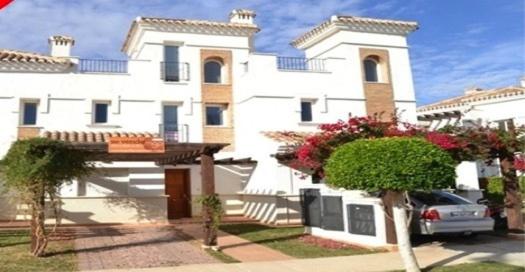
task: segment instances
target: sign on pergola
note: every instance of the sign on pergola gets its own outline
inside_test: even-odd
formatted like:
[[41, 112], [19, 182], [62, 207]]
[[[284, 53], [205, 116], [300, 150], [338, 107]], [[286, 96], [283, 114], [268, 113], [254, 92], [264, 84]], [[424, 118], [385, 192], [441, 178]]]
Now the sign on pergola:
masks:
[[108, 153], [165, 153], [165, 143], [162, 138], [144, 137], [110, 137], [108, 143]]

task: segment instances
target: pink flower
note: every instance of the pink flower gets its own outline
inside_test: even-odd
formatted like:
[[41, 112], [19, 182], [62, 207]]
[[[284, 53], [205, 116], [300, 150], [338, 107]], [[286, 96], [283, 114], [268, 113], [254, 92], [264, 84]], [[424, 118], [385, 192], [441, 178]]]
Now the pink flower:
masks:
[[436, 132], [430, 132], [426, 134], [426, 140], [440, 147], [445, 150], [449, 150], [458, 148], [461, 146], [458, 142], [454, 137], [449, 134], [442, 133]]

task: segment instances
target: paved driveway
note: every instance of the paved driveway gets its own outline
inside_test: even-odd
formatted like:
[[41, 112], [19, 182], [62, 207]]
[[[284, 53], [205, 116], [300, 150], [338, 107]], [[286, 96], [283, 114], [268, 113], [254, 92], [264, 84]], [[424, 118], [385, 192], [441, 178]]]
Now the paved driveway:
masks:
[[[305, 259], [299, 259], [265, 262], [253, 262], [229, 264], [204, 264], [174, 267], [128, 270], [114, 270], [120, 272], [127, 272], [131, 271], [142, 272], [215, 272], [220, 271], [243, 272], [316, 272], [320, 271], [341, 272], [355, 271], [370, 272], [376, 272], [398, 270], [403, 270], [403, 264], [398, 252], [388, 252], [372, 254], [336, 257]], [[523, 241], [519, 241], [490, 236], [481, 236], [473, 240], [467, 238], [458, 240], [453, 237], [443, 238], [447, 241], [431, 241], [419, 244], [414, 250], [421, 267], [439, 266], [482, 261], [494, 261], [507, 263], [525, 267], [525, 254]]]
[[130, 227], [121, 226], [117, 227], [88, 227], [76, 228], [75, 250], [77, 253], [79, 270], [89, 270], [139, 268], [166, 266], [175, 266], [189, 264], [216, 263], [217, 261], [199, 248], [199, 247], [188, 240], [189, 237], [173, 227], [167, 226], [136, 226]]

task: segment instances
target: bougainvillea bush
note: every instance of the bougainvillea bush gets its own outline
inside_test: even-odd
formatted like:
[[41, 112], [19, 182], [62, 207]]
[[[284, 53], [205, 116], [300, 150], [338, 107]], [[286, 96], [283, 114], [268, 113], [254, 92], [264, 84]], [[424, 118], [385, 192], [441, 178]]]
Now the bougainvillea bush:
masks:
[[468, 154], [460, 152], [464, 146], [454, 137], [447, 133], [441, 132], [431, 132], [408, 123], [402, 122], [395, 118], [389, 121], [380, 121], [374, 118], [366, 117], [353, 117], [346, 121], [340, 121], [330, 124], [323, 124], [319, 126], [320, 132], [307, 136], [302, 144], [297, 147], [296, 154], [296, 161], [294, 167], [310, 169], [314, 172], [316, 172], [323, 176], [324, 172], [323, 166], [330, 155], [335, 149], [343, 144], [360, 139], [370, 139], [388, 137], [418, 137], [425, 138], [430, 142], [437, 145], [455, 155], [459, 159], [471, 159]]
[[[504, 153], [509, 152], [514, 154], [525, 150], [525, 136], [518, 137], [514, 135], [525, 135], [525, 127], [516, 128], [512, 133], [488, 127], [465, 128], [461, 127], [447, 127], [438, 131], [431, 131], [408, 123], [400, 122], [396, 117], [389, 121], [382, 121], [369, 117], [353, 117], [345, 121], [341, 120], [335, 123], [319, 125], [319, 132], [306, 137], [296, 150], [296, 160], [292, 166], [299, 169], [309, 169], [323, 176], [324, 172], [323, 166], [330, 155], [335, 149], [343, 144], [360, 139], [370, 139], [388, 137], [421, 137], [445, 150], [458, 162], [469, 160], [483, 160], [490, 163]], [[525, 169], [525, 156], [515, 155], [514, 169]]]
[[400, 122], [396, 117], [389, 121], [381, 121], [375, 118], [365, 117], [353, 117], [345, 121], [340, 121], [330, 124], [324, 124], [319, 126], [320, 131], [304, 138], [303, 142], [298, 144], [290, 166], [309, 174], [315, 173], [320, 176], [324, 176], [324, 167], [330, 155], [340, 146], [359, 139], [371, 139], [389, 137], [419, 137], [439, 147], [451, 155], [457, 163], [464, 161], [482, 160], [490, 164], [498, 159], [500, 165], [503, 181], [505, 196], [505, 206], [508, 214], [509, 228], [522, 229], [523, 223], [521, 211], [522, 199], [519, 189], [517, 170], [525, 171], [525, 159], [523, 155], [525, 148], [525, 127], [512, 128], [508, 131], [503, 131], [489, 126], [468, 128], [464, 127], [446, 127], [437, 131], [431, 131], [406, 123]]

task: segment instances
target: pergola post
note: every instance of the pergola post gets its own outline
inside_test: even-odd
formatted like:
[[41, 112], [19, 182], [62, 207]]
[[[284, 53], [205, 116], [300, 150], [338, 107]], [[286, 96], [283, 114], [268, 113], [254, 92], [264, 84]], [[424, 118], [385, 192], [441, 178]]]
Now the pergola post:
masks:
[[[215, 194], [214, 162], [213, 152], [206, 150], [200, 154], [201, 168], [201, 177], [202, 197], [207, 197], [211, 196]], [[212, 216], [212, 211], [210, 208], [203, 205], [202, 210], [202, 215], [204, 226], [204, 246], [217, 246], [217, 235], [216, 231], [213, 227]]]

